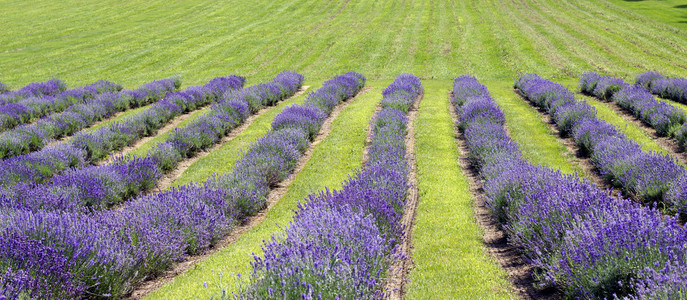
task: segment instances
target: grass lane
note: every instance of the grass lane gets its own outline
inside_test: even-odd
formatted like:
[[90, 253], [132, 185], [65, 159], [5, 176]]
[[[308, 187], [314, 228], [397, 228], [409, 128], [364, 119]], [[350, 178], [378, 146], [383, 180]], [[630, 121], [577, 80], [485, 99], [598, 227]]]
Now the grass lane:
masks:
[[513, 91], [512, 82], [494, 81], [484, 81], [495, 102], [499, 105], [506, 118], [506, 127], [510, 135], [519, 146], [524, 158], [534, 164], [538, 164], [561, 170], [564, 173], [570, 174], [575, 173], [581, 176], [588, 176], [579, 165], [575, 156], [559, 141], [557, 135], [544, 122], [538, 111], [527, 103]]
[[447, 93], [451, 86], [449, 81], [423, 81], [425, 96], [421, 103], [416, 121], [416, 157], [418, 174], [419, 204], [412, 235], [414, 267], [409, 276], [410, 281], [407, 292], [407, 299], [425, 299], [432, 298], [455, 299], [513, 299], [507, 275], [487, 252], [483, 244], [482, 231], [475, 222], [473, 205], [474, 201], [469, 188], [469, 183], [458, 163], [459, 154], [456, 147], [452, 120], [448, 108], [449, 103]]
[[[237, 283], [235, 273], [247, 274], [242, 278], [246, 279], [252, 270], [249, 263], [252, 258], [252, 253], [261, 253], [260, 247], [263, 239], [269, 239], [272, 234], [282, 229], [291, 219], [298, 202], [303, 200], [307, 195], [321, 190], [325, 187], [338, 189], [351, 173], [362, 166], [362, 153], [367, 135], [368, 124], [381, 97], [382, 88], [391, 82], [368, 82], [368, 86], [376, 87], [363, 95], [344, 110], [333, 123], [331, 133], [315, 149], [313, 155], [289, 187], [285, 196], [267, 213], [264, 221], [244, 234], [234, 243], [221, 250], [206, 260], [199, 263], [187, 272], [178, 276], [170, 283], [148, 296], [149, 299], [187, 299], [206, 298], [220, 291], [217, 287], [221, 282], [225, 290], [234, 291]], [[208, 289], [203, 286], [203, 282], [208, 282]], [[222, 279], [217, 278], [219, 273], [223, 274]]]

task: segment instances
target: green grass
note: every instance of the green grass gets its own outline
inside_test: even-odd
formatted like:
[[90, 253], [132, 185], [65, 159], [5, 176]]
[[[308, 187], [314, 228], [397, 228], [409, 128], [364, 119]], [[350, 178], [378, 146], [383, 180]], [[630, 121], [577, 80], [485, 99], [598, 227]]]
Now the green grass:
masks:
[[425, 79], [451, 79], [458, 74], [469, 72], [484, 79], [510, 79], [522, 71], [539, 73], [545, 77], [575, 77], [587, 69], [619, 76], [632, 76], [649, 69], [676, 76], [685, 74], [687, 35], [679, 22], [685, 9], [663, 9], [678, 1], [641, 1], [643, 7], [652, 7], [647, 16], [623, 8], [633, 4], [617, 1], [610, 3], [599, 0], [559, 1], [552, 0], [480, 1], [405, 1], [345, 0], [321, 1], [290, 0], [277, 2], [240, 0], [225, 2], [208, 1], [179, 2], [134, 0], [123, 3], [95, 1], [27, 1], [11, 0], [2, 3], [0, 48], [3, 58], [2, 81], [15, 88], [30, 82], [58, 76], [74, 87], [103, 78], [123, 83], [127, 87], [134, 87], [151, 80], [180, 73], [188, 85], [203, 83], [214, 77], [231, 73], [246, 76], [252, 81], [268, 79], [286, 68], [304, 73], [308, 79], [324, 80], [335, 74], [353, 70], [363, 73], [371, 79], [391, 79], [403, 72], [411, 72]]
[[[389, 84], [389, 82], [377, 82], [367, 84], [376, 87], [353, 102], [334, 120], [331, 134], [319, 144], [303, 170], [299, 173], [289, 187], [285, 196], [267, 213], [264, 221], [244, 234], [234, 243], [224, 248], [181, 275], [149, 296], [150, 299], [188, 299], [205, 298], [219, 291], [216, 287], [219, 283], [218, 274], [223, 273], [222, 283], [228, 291], [236, 290], [235, 274], [240, 273], [248, 275], [251, 271], [250, 263], [253, 253], [259, 254], [262, 241], [283, 228], [291, 219], [298, 202], [302, 200], [308, 195], [328, 187], [333, 189], [340, 188], [343, 182], [355, 171], [361, 167], [362, 157], [369, 121], [380, 98], [381, 88]], [[209, 289], [203, 287], [203, 282], [208, 282]]]
[[514, 299], [506, 274], [486, 251], [483, 242], [481, 229], [475, 222], [473, 211], [474, 200], [470, 191], [469, 182], [458, 164], [459, 154], [456, 146], [452, 119], [449, 113], [447, 93], [451, 86], [444, 82], [433, 82], [423, 81], [426, 93], [421, 103], [415, 125], [415, 146], [418, 176], [419, 202], [412, 237], [414, 267], [411, 271], [407, 299]]
[[[243, 152], [249, 148], [250, 144], [266, 134], [271, 128], [271, 124], [275, 116], [289, 106], [297, 103], [301, 103], [305, 100], [306, 92], [303, 95], [281, 102], [271, 109], [256, 118], [250, 126], [240, 134], [213, 152], [195, 162], [185, 170], [182, 174], [171, 186], [177, 186], [187, 184], [193, 182], [203, 182], [214, 173], [222, 174], [232, 170], [237, 160], [242, 156]], [[314, 88], [312, 87], [308, 90], [316, 90], [322, 83], [316, 83]]]
[[658, 22], [664, 23], [684, 29], [687, 29], [687, 3], [683, 0], [659, 0], [643, 1], [611, 0], [612, 3], [635, 13], [649, 18]]

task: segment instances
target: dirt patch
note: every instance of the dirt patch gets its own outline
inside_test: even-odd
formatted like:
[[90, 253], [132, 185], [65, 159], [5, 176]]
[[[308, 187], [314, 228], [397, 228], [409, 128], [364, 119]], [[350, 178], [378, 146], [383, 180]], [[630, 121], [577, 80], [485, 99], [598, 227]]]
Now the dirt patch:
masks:
[[[493, 217], [485, 202], [486, 197], [483, 187], [483, 182], [479, 176], [477, 170], [473, 167], [468, 158], [469, 151], [463, 134], [454, 125], [454, 131], [456, 138], [456, 142], [460, 155], [459, 164], [470, 184], [470, 190], [474, 198], [474, 212], [477, 224], [482, 228], [485, 247], [489, 253], [507, 273], [515, 294], [521, 299], [556, 299], [561, 297], [555, 290], [549, 289], [544, 290], [536, 288], [538, 282], [534, 278], [534, 268], [526, 262], [518, 249], [508, 244], [506, 233], [500, 227], [498, 223]], [[449, 104], [449, 109], [454, 123], [458, 120], [457, 113], [452, 104]]]
[[[193, 157], [180, 162], [178, 166], [173, 171], [166, 174], [159, 180], [156, 186], [159, 191], [169, 188], [173, 182], [177, 180], [191, 165], [197, 161], [222, 147], [226, 143], [233, 139], [240, 134], [253, 123], [254, 120], [267, 111], [274, 107], [265, 107], [256, 113], [248, 117], [243, 123], [221, 139], [218, 143]], [[310, 86], [303, 86], [298, 92], [284, 101], [287, 101], [303, 94]]]
[[400, 258], [393, 261], [390, 267], [389, 274], [385, 287], [386, 299], [404, 299], [409, 273], [414, 264], [412, 260], [412, 229], [417, 209], [418, 203], [417, 172], [415, 153], [415, 134], [414, 123], [417, 116], [419, 104], [422, 101], [424, 94], [417, 97], [417, 99], [411, 108], [408, 113], [407, 134], [405, 138], [406, 153], [405, 158], [409, 168], [407, 177], [409, 185], [407, 191], [408, 195], [406, 200], [404, 212], [402, 219], [402, 225], [404, 229], [401, 239], [401, 243], [397, 253]]
[[687, 165], [687, 152], [683, 152], [680, 148], [676, 140], [667, 137], [659, 136], [656, 130], [638, 119], [631, 113], [624, 109], [614, 102], [604, 102], [606, 105], [625, 118], [623, 119], [634, 124], [644, 130], [649, 136], [652, 139], [660, 146], [666, 150], [671, 156], [675, 158], [683, 165]]
[[239, 225], [233, 228], [231, 232], [204, 253], [200, 255], [189, 256], [186, 261], [176, 264], [173, 269], [166, 271], [156, 278], [144, 282], [129, 295], [126, 299], [141, 299], [155, 290], [170, 282], [177, 276], [185, 272], [191, 268], [197, 263], [206, 259], [223, 248], [235, 242], [247, 231], [261, 223], [265, 218], [267, 213], [285, 194], [290, 184], [304, 167], [312, 155], [316, 146], [325, 138], [329, 135], [332, 129], [332, 123], [343, 110], [352, 102], [372, 88], [368, 87], [360, 91], [354, 98], [347, 101], [336, 107], [322, 125], [320, 131], [308, 148], [299, 160], [296, 168], [293, 173], [271, 190], [268, 196], [267, 204], [266, 208], [254, 216], [248, 217]]

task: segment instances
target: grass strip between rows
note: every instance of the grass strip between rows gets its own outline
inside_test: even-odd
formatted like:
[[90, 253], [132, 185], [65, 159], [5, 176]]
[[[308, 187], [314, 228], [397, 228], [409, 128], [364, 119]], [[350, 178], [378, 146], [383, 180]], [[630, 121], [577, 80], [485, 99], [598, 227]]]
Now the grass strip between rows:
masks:
[[419, 204], [412, 235], [414, 248], [412, 257], [415, 265], [409, 276], [410, 280], [406, 296], [409, 299], [426, 299], [430, 294], [437, 298], [454, 299], [513, 299], [505, 273], [486, 252], [484, 248], [481, 230], [475, 222], [473, 203], [473, 197], [470, 192], [469, 182], [458, 164], [459, 155], [454, 142], [455, 137], [451, 117], [448, 110], [448, 82], [422, 81], [425, 88], [425, 96], [420, 106], [415, 126], [416, 154], [419, 195]]

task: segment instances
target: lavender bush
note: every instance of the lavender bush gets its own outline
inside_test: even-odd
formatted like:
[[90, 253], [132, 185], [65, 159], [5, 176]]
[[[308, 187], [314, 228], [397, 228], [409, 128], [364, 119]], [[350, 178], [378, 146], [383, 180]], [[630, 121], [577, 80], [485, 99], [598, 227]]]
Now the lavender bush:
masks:
[[96, 83], [75, 89], [63, 91], [54, 96], [40, 97], [33, 97], [21, 100], [15, 103], [0, 105], [0, 131], [8, 130], [22, 123], [29, 123], [34, 121], [49, 114], [61, 112], [72, 106], [80, 104], [85, 104], [94, 100], [98, 94], [109, 92], [117, 92], [123, 89], [121, 85], [106, 81], [101, 80]]
[[[168, 98], [158, 102], [150, 108], [123, 121], [99, 129], [92, 132], [78, 132], [75, 137], [67, 141], [57, 143], [61, 149], [68, 149], [68, 153], [81, 152], [79, 160], [75, 160], [70, 156], [56, 156], [54, 148], [46, 148], [39, 151], [14, 157], [5, 161], [0, 164], [15, 167], [19, 165], [23, 168], [29, 167], [41, 170], [25, 177], [16, 177], [14, 172], [0, 171], [0, 182], [6, 185], [10, 185], [22, 179], [37, 183], [45, 181], [51, 178], [53, 174], [63, 172], [69, 167], [82, 168], [90, 163], [94, 163], [104, 158], [111, 153], [131, 143], [138, 137], [153, 133], [154, 129], [159, 127], [174, 114], [184, 110], [183, 103], [194, 103], [207, 94], [200, 94], [195, 98], [189, 97], [183, 98], [187, 102], [179, 103], [175, 97], [178, 93], [168, 94]], [[135, 100], [131, 97], [122, 95], [133, 94], [139, 94], [137, 99], [158, 99], [179, 86], [180, 82], [175, 77], [146, 84], [134, 92], [126, 91], [115, 94], [110, 93], [101, 104], [106, 104], [110, 108], [120, 105], [127, 109], [132, 105], [139, 105], [153, 100]], [[51, 141], [51, 136], [42, 136], [50, 130], [43, 130], [39, 127], [46, 123], [39, 123], [30, 126], [37, 132], [27, 138], [10, 140], [10, 148], [19, 145], [29, 148], [35, 146], [40, 148]], [[218, 86], [216, 81], [207, 84], [215, 86], [218, 90], [206, 90], [208, 95], [224, 93], [228, 89], [239, 88], [242, 84], [243, 78], [236, 76], [230, 76], [223, 86]], [[62, 119], [56, 118], [52, 124], [60, 127]], [[115, 109], [104, 109], [99, 112], [114, 113]], [[190, 92], [196, 92], [199, 88], [193, 88], [186, 89]], [[0, 135], [0, 149], [4, 143]], [[122, 102], [111, 103], [112, 98]], [[90, 125], [90, 121], [84, 122], [83, 126]], [[36, 158], [49, 158], [42, 161]], [[10, 130], [7, 134], [15, 132]]]
[[299, 205], [293, 220], [283, 233], [277, 233], [262, 246], [264, 253], [263, 257], [256, 256], [252, 265], [254, 269], [251, 281], [240, 293], [239, 298], [258, 299], [283, 299], [348, 298], [363, 299], [378, 298], [383, 294], [382, 287], [386, 272], [404, 229], [400, 223], [406, 198], [408, 167], [405, 160], [406, 113], [423, 90], [419, 79], [409, 74], [403, 74], [383, 92], [382, 109], [373, 119], [373, 133], [369, 161], [360, 173], [348, 180], [340, 191], [328, 191], [309, 196], [308, 201]]
[[137, 91], [107, 92], [107, 86], [103, 83], [101, 88], [99, 82], [90, 86], [93, 91], [105, 91], [105, 92], [86, 102], [70, 106], [63, 112], [49, 115], [32, 124], [22, 125], [10, 131], [0, 134], [0, 158], [7, 158], [17, 156], [42, 149], [56, 139], [70, 135], [118, 112], [163, 99], [159, 96], [178, 88], [181, 83], [178, 77], [155, 81], [142, 86]]
[[[0, 291], [4, 290], [7, 295], [32, 295], [45, 298], [122, 297], [138, 282], [147, 276], [155, 276], [189, 254], [199, 253], [210, 247], [242, 218], [237, 201], [243, 199], [252, 199], [263, 192], [264, 187], [251, 182], [258, 175], [236, 172], [237, 183], [223, 188], [219, 185], [189, 185], [142, 197], [128, 203], [116, 210], [92, 211], [95, 206], [112, 204], [101, 200], [135, 193], [147, 183], [152, 183], [160, 175], [157, 157], [149, 157], [117, 160], [114, 164], [77, 170], [54, 177], [50, 188], [36, 188], [30, 184], [17, 184], [16, 196], [0, 192], [0, 237], [20, 237], [22, 243], [29, 243], [36, 250], [14, 260], [0, 282]], [[247, 103], [231, 98], [214, 105], [210, 113], [222, 120], [234, 116], [244, 118], [250, 114]], [[286, 72], [277, 77], [285, 93], [278, 93], [276, 97], [287, 97], [300, 87], [303, 78], [298, 74]], [[179, 144], [164, 142], [168, 151], [179, 151]], [[304, 149], [303, 143], [295, 143], [294, 148]], [[89, 209], [84, 209], [83, 202], [93, 203]], [[25, 256], [45, 264], [32, 263]], [[65, 260], [69, 261], [67, 267], [58, 263]], [[44, 272], [38, 269], [54, 265], [49, 269]], [[279, 131], [287, 135], [293, 129]], [[225, 92], [228, 97], [237, 93]], [[4, 244], [0, 244], [0, 255]]]
[[641, 86], [652, 93], [664, 98], [669, 99], [683, 103], [687, 103], [687, 78], [668, 78], [659, 73], [649, 71], [636, 76], [635, 84]]
[[656, 72], [648, 71], [647, 72], [637, 75], [635, 81], [635, 85], [638, 85], [642, 87], [647, 91], [651, 91], [651, 88], [654, 81], [665, 78], [662, 74]]
[[[63, 174], [54, 176], [51, 181], [43, 184], [10, 186], [2, 189], [7, 196], [6, 205], [11, 207], [48, 208], [75, 211], [81, 210], [85, 207], [94, 210], [100, 210], [124, 202], [152, 189], [163, 173], [173, 170], [182, 159], [191, 157], [215, 144], [232, 129], [239, 125], [249, 116], [248, 103], [241, 101], [240, 94], [227, 89], [238, 81], [222, 79], [212, 80], [208, 85], [200, 88], [189, 88], [182, 94], [177, 93], [160, 102], [158, 113], [146, 116], [163, 116], [146, 118], [135, 127], [120, 127], [120, 132], [102, 131], [110, 134], [101, 136], [89, 135], [90, 139], [81, 139], [73, 143], [80, 149], [88, 148], [91, 161], [96, 154], [103, 156], [107, 153], [107, 149], [121, 147], [126, 144], [126, 136], [118, 138], [117, 134], [125, 134], [132, 131], [145, 132], [149, 126], [159, 126], [166, 117], [163, 107], [168, 106], [166, 114], [173, 114], [178, 106], [190, 107], [192, 103], [201, 103], [219, 95], [229, 95], [230, 97], [212, 106], [208, 112], [191, 123], [174, 131], [167, 140], [153, 147], [146, 157], [118, 158], [114, 163], [104, 166], [91, 166], [69, 170]], [[279, 98], [293, 94], [300, 86], [300, 81], [290, 85], [296, 87], [285, 94], [264, 94], [268, 96]], [[292, 76], [293, 80], [302, 80], [302, 77]], [[275, 100], [260, 100], [266, 103], [271, 103]], [[27, 176], [43, 175], [31, 173]], [[31, 196], [23, 198], [22, 193]], [[209, 86], [218, 90], [209, 90]], [[92, 149], [104, 149], [97, 152]]]
[[4, 105], [10, 103], [14, 103], [27, 98], [34, 97], [53, 96], [67, 89], [67, 85], [62, 81], [58, 79], [52, 79], [44, 82], [37, 82], [29, 84], [15, 91], [8, 91], [0, 94], [0, 105]]
[[[674, 106], [656, 100], [646, 89], [657, 78], [655, 73], [648, 72], [638, 77], [637, 85], [631, 86], [620, 79], [608, 77], [604, 77], [592, 72], [587, 72], [582, 75], [580, 82], [581, 90], [586, 93], [597, 97], [604, 100], [611, 100], [629, 112], [649, 126], [655, 129], [659, 135], [664, 136], [676, 137], [680, 141], [685, 139], [685, 137], [677, 135], [683, 132], [679, 130], [685, 122], [687, 117], [684, 111]], [[597, 94], [593, 91], [589, 91], [588, 86], [605, 86], [603, 95]], [[623, 87], [618, 90], [617, 87]], [[616, 84], [609, 84], [612, 82]]]
[[661, 97], [683, 103], [687, 103], [687, 78], [665, 78], [663, 79], [658, 79], [654, 81], [651, 86], [651, 92]]
[[[669, 213], [676, 213], [685, 211], [685, 209], [675, 204], [685, 202], [677, 199], [668, 200], [666, 194], [669, 190], [679, 188], [673, 183], [687, 171], [672, 158], [642, 151], [638, 144], [631, 141], [622, 133], [605, 124], [602, 120], [596, 118], [594, 110], [582, 102], [571, 102], [557, 108], [556, 112], [552, 113], [547, 104], [557, 100], [565, 88], [552, 82], [542, 79], [535, 75], [528, 75], [520, 78], [515, 84], [516, 88], [535, 104], [545, 109], [554, 116], [554, 120], [564, 134], [572, 134], [572, 138], [580, 138], [575, 142], [584, 146], [584, 150], [591, 156], [592, 161], [600, 172], [605, 177], [616, 186], [621, 188], [628, 196], [636, 197], [643, 202], [661, 204]], [[591, 73], [585, 73], [582, 80], [586, 83], [593, 82]], [[626, 95], [634, 88], [626, 87], [620, 95]], [[613, 99], [621, 99], [619, 95]]]
[[[523, 160], [518, 149], [499, 122], [487, 123], [479, 120], [473, 124], [464, 124], [466, 141], [473, 160], [483, 179], [488, 206], [507, 234], [510, 243], [519, 248], [529, 263], [535, 267], [535, 274], [543, 286], [552, 286], [561, 290], [567, 297], [588, 299], [636, 297], [643, 298], [679, 291], [675, 286], [685, 286], [683, 273], [674, 274], [669, 272], [685, 270], [684, 248], [687, 243], [687, 231], [675, 218], [664, 215], [658, 210], [641, 206], [629, 200], [615, 197], [587, 181], [543, 167], [531, 165]], [[582, 122], [573, 122], [572, 134], [578, 142], [585, 144], [601, 162], [614, 156], [603, 156], [599, 149], [607, 149], [625, 155], [640, 148], [637, 144], [629, 143], [630, 148], [613, 148], [619, 141], [625, 141], [613, 128], [594, 118], [584, 117]], [[533, 74], [521, 76], [514, 86], [539, 106], [553, 110], [551, 104], [567, 94], [561, 87], [544, 80]], [[463, 91], [479, 90], [479, 83], [473, 78], [461, 77], [454, 83], [460, 87], [454, 89], [453, 102], [458, 112], [472, 101], [483, 101], [489, 96], [486, 92], [480, 95], [463, 94]], [[573, 101], [555, 108], [556, 113], [569, 115], [567, 106], [577, 106]]]

